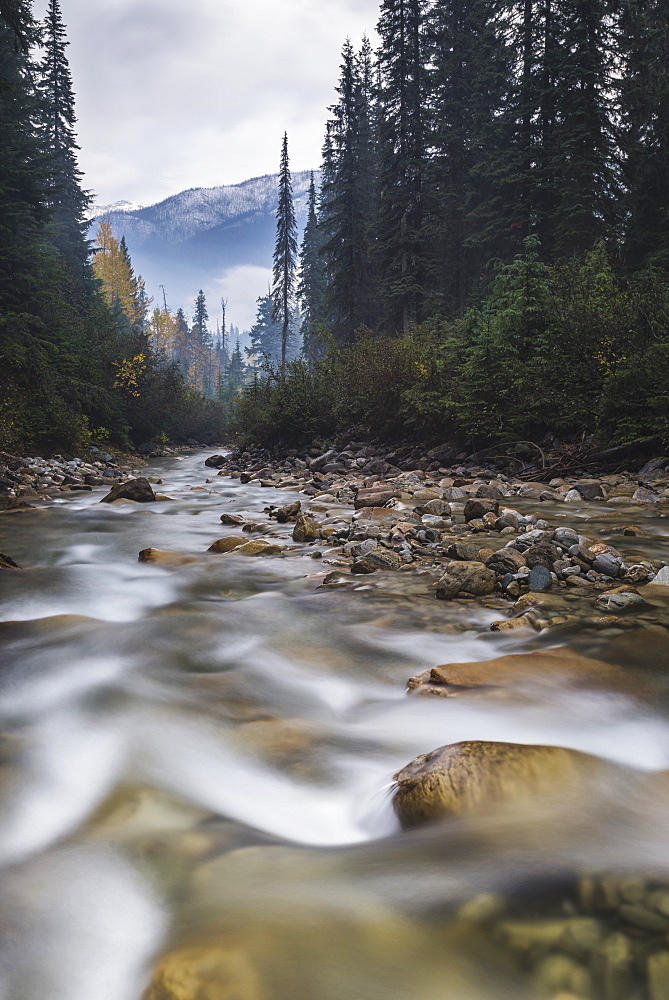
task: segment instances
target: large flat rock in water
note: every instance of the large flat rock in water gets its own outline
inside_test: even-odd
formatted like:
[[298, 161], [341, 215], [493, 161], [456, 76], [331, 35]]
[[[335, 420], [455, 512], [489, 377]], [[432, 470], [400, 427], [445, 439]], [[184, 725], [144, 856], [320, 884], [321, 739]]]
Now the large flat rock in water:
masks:
[[603, 688], [638, 695], [649, 694], [654, 686], [636, 671], [578, 654], [565, 648], [552, 650], [513, 654], [474, 663], [454, 663], [437, 666], [411, 678], [408, 683], [408, 689], [422, 695], [451, 696], [470, 693], [501, 693], [533, 688], [537, 686]]

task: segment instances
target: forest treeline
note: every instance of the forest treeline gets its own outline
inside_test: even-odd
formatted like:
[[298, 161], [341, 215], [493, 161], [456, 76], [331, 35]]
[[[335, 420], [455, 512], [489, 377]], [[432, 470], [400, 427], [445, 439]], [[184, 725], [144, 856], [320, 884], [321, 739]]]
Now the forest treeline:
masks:
[[89, 195], [83, 190], [77, 160], [73, 87], [66, 54], [67, 42], [58, 0], [49, 0], [45, 22], [36, 23], [29, 0], [0, 0], [0, 148], [3, 154], [0, 187], [0, 448], [8, 450], [71, 451], [85, 447], [92, 439], [126, 445], [151, 440], [215, 439], [223, 433], [223, 409], [188, 384], [182, 368], [159, 347], [151, 328], [150, 304], [141, 280], [134, 275], [126, 244], [120, 245], [119, 293], [110, 294], [103, 280], [105, 247], [92, 248], [87, 239]]
[[306, 229], [298, 241], [285, 136], [281, 152], [273, 284], [260, 299], [245, 356], [223, 326], [211, 332], [204, 294], [198, 293], [191, 318], [150, 301], [124, 240], [103, 222], [93, 246], [86, 240], [88, 199], [78, 170], [73, 91], [58, 0], [50, 0], [44, 24], [33, 21], [31, 0], [0, 0], [0, 140], [4, 162], [0, 182], [0, 447], [77, 449], [93, 438], [129, 444], [152, 439], [219, 439], [226, 428], [265, 441], [296, 441], [354, 426], [366, 435], [436, 441], [452, 437], [474, 444], [515, 437], [620, 440], [669, 429], [669, 31], [664, 0], [383, 0], [378, 24], [379, 46], [344, 44], [336, 95], [325, 129], [320, 184], [311, 184]]
[[359, 51], [345, 42], [336, 99], [326, 125], [320, 191], [312, 187], [307, 225], [297, 263], [304, 343], [302, 359], [269, 368], [246, 387], [238, 412], [239, 424], [261, 439], [329, 434], [343, 424], [386, 436], [416, 436], [429, 441], [455, 435], [472, 443], [512, 436], [597, 436], [614, 439], [669, 429], [669, 29], [665, 0], [383, 0], [378, 27], [381, 44], [375, 53], [366, 39]]

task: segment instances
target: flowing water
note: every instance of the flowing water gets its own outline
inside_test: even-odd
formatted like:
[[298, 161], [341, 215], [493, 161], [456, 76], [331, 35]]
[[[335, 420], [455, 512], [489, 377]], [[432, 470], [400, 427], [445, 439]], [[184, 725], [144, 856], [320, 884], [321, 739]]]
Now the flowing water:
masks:
[[[265, 505], [291, 502], [296, 495], [217, 477], [206, 485], [202, 453], [155, 463], [145, 474], [161, 476], [169, 501], [99, 505], [101, 492], [60, 494], [50, 507], [0, 515], [0, 548], [26, 569], [0, 574], [1, 667], [0, 996], [3, 1000], [140, 1000], [158, 962], [165, 973], [147, 995], [152, 1000], [453, 1000], [558, 996], [560, 981], [554, 989], [466, 911], [478, 900], [541, 918], [542, 907], [559, 905], [568, 916], [575, 877], [588, 870], [667, 877], [667, 805], [659, 772], [669, 768], [666, 599], [658, 597], [638, 629], [566, 627], [541, 636], [488, 631], [501, 611], [477, 604], [436, 602], [428, 575], [378, 574], [341, 589], [320, 586], [329, 566], [300, 552], [262, 559], [213, 555], [173, 570], [136, 562], [139, 549], [152, 547], [199, 555], [221, 534], [220, 514], [227, 511], [261, 521]], [[503, 809], [402, 833], [392, 810], [392, 775], [416, 755], [462, 739], [552, 744], [588, 751], [623, 766], [576, 807], [545, 813]], [[584, 653], [624, 666], [633, 680], [631, 693], [570, 689], [548, 683], [512, 697], [418, 698], [404, 693], [408, 677], [439, 663], [474, 661], [564, 642]], [[600, 503], [571, 513], [602, 533], [644, 517], [654, 536], [615, 540], [627, 555], [667, 556], [669, 523], [645, 511], [611, 510]], [[646, 997], [646, 982], [633, 976], [619, 997]], [[272, 524], [264, 535], [287, 536], [291, 527]], [[565, 511], [543, 506], [558, 523]]]

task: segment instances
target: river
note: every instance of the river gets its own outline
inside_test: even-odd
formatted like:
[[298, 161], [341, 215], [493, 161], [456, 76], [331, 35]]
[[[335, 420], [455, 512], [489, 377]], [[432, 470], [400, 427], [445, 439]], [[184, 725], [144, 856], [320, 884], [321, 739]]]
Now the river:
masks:
[[[150, 547], [200, 554], [222, 533], [219, 516], [226, 511], [260, 521], [267, 503], [290, 503], [296, 494], [217, 477], [207, 484], [203, 453], [155, 462], [142, 473], [161, 478], [168, 501], [99, 505], [103, 492], [61, 494], [46, 508], [0, 514], [0, 547], [25, 569], [0, 574], [2, 824], [0, 830], [2, 911], [1, 1000], [236, 1000], [487, 1000], [575, 996], [622, 1000], [650, 995], [637, 955], [622, 991], [603, 994], [592, 978], [574, 986], [574, 967], [591, 968], [576, 945], [570, 974], [544, 974], [467, 914], [473, 904], [505, 907], [524, 920], [573, 915], [574, 882], [584, 871], [647, 874], [661, 887], [667, 874], [667, 799], [633, 778], [669, 769], [666, 602], [658, 599], [637, 630], [575, 629], [542, 635], [489, 632], [500, 611], [470, 602], [438, 602], [421, 574], [379, 574], [343, 588], [321, 587], [326, 564], [303, 553], [261, 558], [214, 556], [172, 570], [136, 561], [139, 550]], [[416, 755], [462, 739], [551, 744], [583, 750], [632, 768], [556, 818], [509, 811], [402, 832], [392, 810], [392, 775]], [[471, 661], [560, 644], [617, 663], [639, 678], [641, 692], [571, 689], [549, 684], [514, 697], [432, 698], [406, 696], [406, 679], [435, 664]], [[628, 539], [639, 553], [668, 554], [667, 522], [636, 506], [633, 519], [646, 518], [654, 536]], [[597, 523], [606, 530], [632, 516], [623, 510]], [[584, 505], [578, 516], [601, 518], [604, 505]], [[641, 690], [649, 672], [655, 679], [651, 698]], [[268, 534], [288, 536], [291, 526], [273, 525]]]

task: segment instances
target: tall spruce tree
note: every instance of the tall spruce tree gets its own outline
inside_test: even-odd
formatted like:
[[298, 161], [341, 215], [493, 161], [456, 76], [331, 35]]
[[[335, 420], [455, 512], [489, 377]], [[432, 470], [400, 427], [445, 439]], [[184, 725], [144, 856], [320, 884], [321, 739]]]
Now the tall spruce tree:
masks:
[[49, 172], [48, 202], [52, 212], [51, 226], [53, 242], [71, 261], [84, 265], [88, 262], [89, 249], [84, 236], [88, 223], [84, 216], [91, 199], [81, 188], [81, 173], [78, 168], [75, 129], [74, 95], [70, 70], [66, 55], [67, 41], [58, 0], [49, 0], [43, 32], [44, 56], [39, 66], [39, 93], [43, 103], [44, 125], [44, 145], [48, 152]]
[[273, 285], [272, 289], [273, 309], [273, 320], [281, 324], [281, 366], [285, 367], [289, 334], [291, 307], [296, 282], [297, 262], [297, 227], [294, 208], [288, 150], [288, 136], [284, 133], [280, 163], [279, 182], [279, 196], [277, 212], [277, 228], [273, 264]]
[[429, 311], [460, 316], [467, 305], [477, 278], [494, 250], [481, 231], [482, 221], [491, 209], [492, 186], [482, 181], [490, 163], [498, 161], [499, 147], [496, 124], [507, 97], [510, 56], [499, 24], [504, 0], [444, 0], [432, 7], [426, 22], [427, 66], [424, 79], [427, 111], [426, 135], [430, 154], [425, 170], [425, 228], [429, 249], [426, 253]]
[[562, 43], [559, 54], [559, 78], [556, 82], [557, 123], [555, 129], [555, 153], [560, 161], [553, 166], [556, 189], [556, 209], [552, 227], [555, 241], [554, 252], [558, 258], [566, 259], [592, 249], [597, 241], [614, 236], [613, 221], [614, 203], [618, 195], [614, 148], [614, 130], [611, 101], [611, 83], [615, 67], [609, 12], [610, 0], [561, 0]]
[[257, 307], [256, 320], [249, 333], [250, 337], [250, 345], [246, 350], [247, 355], [260, 363], [267, 361], [275, 364], [281, 361], [283, 346], [283, 326], [275, 317], [274, 303], [272, 295], [268, 290], [268, 294], [257, 299]]
[[378, 55], [378, 65], [380, 207], [377, 232], [378, 264], [381, 275], [381, 289], [388, 327], [406, 332], [424, 315], [425, 289], [425, 245], [423, 227], [423, 185], [426, 159], [423, 76], [424, 72], [424, 22], [427, 6], [426, 0], [383, 0], [378, 26], [381, 43]]
[[326, 136], [326, 145], [331, 159], [323, 188], [321, 211], [322, 227], [325, 237], [320, 250], [328, 277], [325, 296], [330, 325], [336, 341], [351, 344], [356, 328], [362, 324], [371, 325], [374, 321], [374, 292], [371, 273], [370, 246], [373, 180], [373, 159], [369, 101], [370, 66], [356, 57], [349, 39], [343, 48], [340, 80], [336, 89], [340, 100], [329, 109], [333, 115]]
[[300, 269], [297, 296], [301, 304], [303, 313], [302, 334], [304, 355], [311, 364], [321, 355], [317, 333], [317, 324], [324, 322], [324, 301], [326, 280], [323, 259], [321, 255], [321, 231], [319, 227], [317, 213], [317, 197], [314, 176], [312, 171], [308, 195], [307, 219], [299, 256]]
[[624, 0], [617, 28], [618, 46], [624, 71], [619, 79], [619, 101], [621, 122], [620, 137], [623, 181], [625, 189], [623, 220], [623, 252], [628, 267], [635, 269], [648, 262], [663, 266], [669, 273], [669, 23], [664, 0]]

